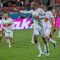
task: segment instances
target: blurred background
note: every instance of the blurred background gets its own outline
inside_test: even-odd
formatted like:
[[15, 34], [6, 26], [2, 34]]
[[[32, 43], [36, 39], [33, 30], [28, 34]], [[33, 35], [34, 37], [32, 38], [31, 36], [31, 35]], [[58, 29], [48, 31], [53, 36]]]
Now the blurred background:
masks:
[[[14, 12], [12, 13], [13, 15], [12, 16], [16, 14], [16, 16], [12, 17], [13, 19], [14, 17], [18, 17], [17, 15], [21, 16], [20, 15], [23, 15], [23, 17], [31, 17], [31, 15], [28, 14], [27, 15], [24, 15], [24, 14], [18, 14], [18, 12], [19, 10], [30, 10], [31, 8], [30, 8], [30, 5], [32, 1], [36, 1], [39, 5], [46, 5], [48, 1], [49, 1], [48, 5], [51, 4], [57, 10], [57, 12], [59, 12], [58, 16], [60, 14], [60, 11], [59, 11], [60, 10], [60, 0], [0, 0], [0, 17], [2, 13], [5, 11], [7, 11], [9, 14], [10, 12]], [[17, 12], [17, 14], [15, 12]], [[15, 14], [14, 13], [15, 13]], [[11, 14], [10, 14], [11, 15]]]
[[[24, 14], [19, 12], [20, 10], [28, 10], [28, 11], [31, 10], [30, 4], [31, 5], [31, 2], [36, 1], [39, 4], [40, 7], [44, 5], [47, 5], [48, 6], [51, 5], [56, 11], [57, 12], [57, 17], [59, 17], [59, 19], [57, 19], [57, 23], [56, 24], [57, 24], [57, 27], [60, 27], [60, 0], [0, 0], [0, 21], [2, 17], [3, 12], [8, 12], [9, 15], [12, 19], [17, 22], [17, 20], [20, 20], [20, 21], [22, 20], [24, 22], [24, 19], [28, 20], [30, 23], [32, 16], [31, 14]], [[28, 27], [26, 29], [29, 28]], [[21, 29], [23, 29], [22, 27]], [[17, 24], [18, 25], [18, 23]], [[27, 23], [27, 22], [26, 23]], [[23, 24], [23, 23], [22, 24]], [[1, 25], [1, 24], [0, 25]], [[15, 26], [15, 25], [14, 25]], [[1, 27], [1, 26], [0, 26]], [[17, 28], [18, 28], [18, 27]], [[24, 27], [25, 28], [25, 27]]]

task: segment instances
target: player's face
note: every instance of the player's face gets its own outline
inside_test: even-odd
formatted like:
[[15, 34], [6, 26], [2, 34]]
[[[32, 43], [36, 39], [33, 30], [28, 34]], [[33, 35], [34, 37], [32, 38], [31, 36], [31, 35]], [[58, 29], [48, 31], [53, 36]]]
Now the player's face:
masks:
[[33, 3], [32, 5], [31, 3], [31, 8], [34, 9], [35, 8]]
[[4, 19], [7, 19], [8, 17], [7, 13], [6, 15], [5, 13], [3, 16]]

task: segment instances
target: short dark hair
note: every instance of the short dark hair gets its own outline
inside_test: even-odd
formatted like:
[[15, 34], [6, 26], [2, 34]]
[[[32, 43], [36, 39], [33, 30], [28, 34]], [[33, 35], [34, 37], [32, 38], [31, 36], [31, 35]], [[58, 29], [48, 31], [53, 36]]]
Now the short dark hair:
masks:
[[52, 6], [48, 6], [47, 8], [48, 10], [52, 10], [54, 8]]

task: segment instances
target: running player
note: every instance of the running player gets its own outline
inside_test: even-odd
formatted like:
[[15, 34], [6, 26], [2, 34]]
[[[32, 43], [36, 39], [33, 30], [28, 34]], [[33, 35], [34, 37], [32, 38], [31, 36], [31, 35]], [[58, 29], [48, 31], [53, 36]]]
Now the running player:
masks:
[[48, 31], [50, 36], [48, 40], [53, 43], [54, 47], [56, 46], [56, 40], [55, 42], [52, 38], [53, 32], [52, 32], [54, 20], [54, 17], [52, 13], [52, 6], [49, 6], [47, 11], [46, 14], [48, 18], [48, 21], [46, 21], [50, 23], [47, 23], [47, 26], [51, 25], [49, 26], [51, 27], [47, 29], [50, 29]]
[[38, 49], [39, 52], [38, 57], [40, 57], [42, 53], [42, 50], [39, 43], [37, 37], [38, 39], [38, 35], [40, 35], [42, 38], [44, 42], [46, 48], [46, 52], [48, 55], [48, 48], [46, 38], [46, 36], [44, 32], [44, 27], [45, 21], [44, 23], [44, 18], [47, 18], [45, 16], [45, 12], [40, 8], [38, 8], [38, 4], [36, 2], [32, 2], [31, 5], [32, 10], [28, 11], [21, 11], [20, 9], [20, 12], [25, 13], [31, 13], [33, 15], [34, 19], [34, 40], [35, 44]]
[[13, 29], [12, 28], [13, 24], [13, 20], [10, 18], [9, 18], [7, 13], [5, 13], [3, 14], [2, 23], [3, 27], [2, 30], [2, 34], [3, 32], [5, 36], [8, 44], [9, 44], [9, 47], [11, 47], [13, 36]]
[[52, 25], [52, 32], [54, 36], [54, 32], [56, 31], [56, 22], [57, 14], [55, 9], [52, 9], [52, 14], [54, 17], [54, 19]]

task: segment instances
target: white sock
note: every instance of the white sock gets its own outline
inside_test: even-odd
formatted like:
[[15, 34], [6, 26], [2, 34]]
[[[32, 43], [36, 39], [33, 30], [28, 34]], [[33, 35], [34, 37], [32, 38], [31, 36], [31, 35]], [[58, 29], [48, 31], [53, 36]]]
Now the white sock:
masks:
[[9, 47], [11, 47], [11, 43], [9, 41]]
[[42, 50], [39, 43], [40, 42], [36, 43], [36, 47], [38, 48], [39, 53], [42, 53]]
[[9, 43], [9, 41], [10, 40], [6, 39], [7, 43]]
[[50, 40], [48, 40], [54, 44], [56, 44], [56, 41], [55, 41], [50, 38]]
[[9, 45], [9, 47], [11, 47], [11, 43], [9, 39], [7, 39], [7, 41]]
[[60, 30], [59, 32], [59, 38], [60, 36]]
[[32, 36], [32, 43], [34, 43], [34, 33]]
[[46, 44], [44, 44], [44, 52], [46, 52]]

